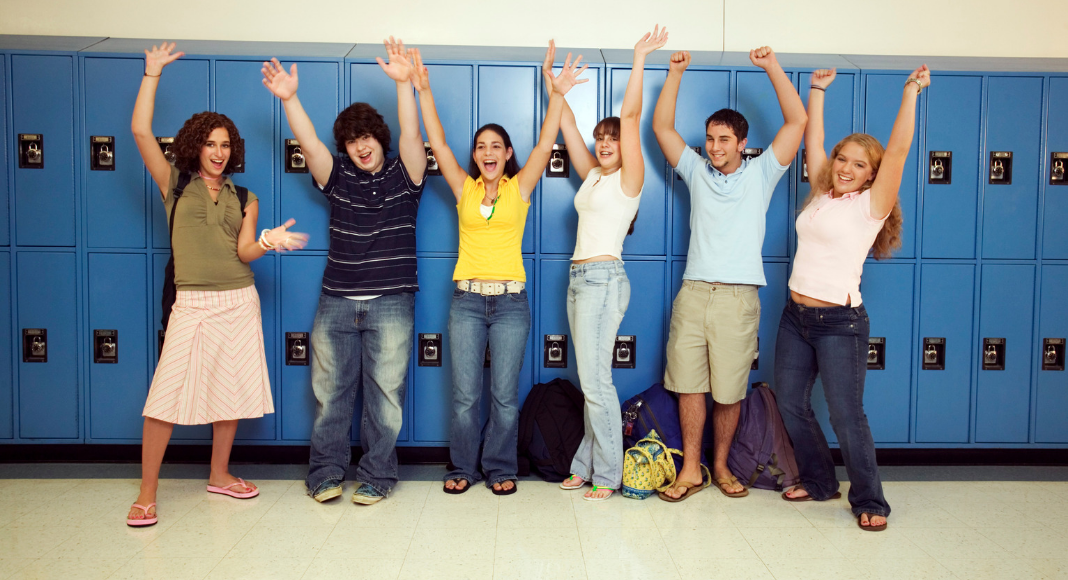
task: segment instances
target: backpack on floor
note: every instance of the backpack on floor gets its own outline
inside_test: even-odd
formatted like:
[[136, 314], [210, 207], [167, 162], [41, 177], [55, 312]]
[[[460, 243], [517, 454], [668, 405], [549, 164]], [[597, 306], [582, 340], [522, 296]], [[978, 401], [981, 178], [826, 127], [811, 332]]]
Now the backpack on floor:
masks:
[[[634, 447], [654, 430], [667, 448], [678, 450], [683, 446], [677, 395], [665, 389], [661, 383], [657, 383], [641, 393], [625, 401], [621, 406], [623, 425], [623, 448], [628, 450]], [[683, 462], [682, 454], [672, 455], [676, 471], [681, 471]]]
[[535, 384], [520, 410], [518, 446], [518, 476], [530, 475], [532, 468], [548, 481], [561, 481], [570, 475], [572, 462], [584, 435], [583, 395], [569, 380], [557, 378], [548, 383]]
[[730, 470], [745, 486], [778, 491], [800, 483], [793, 447], [778, 409], [774, 394], [766, 382], [754, 383], [751, 393], [742, 401], [738, 426], [730, 449], [727, 463]]

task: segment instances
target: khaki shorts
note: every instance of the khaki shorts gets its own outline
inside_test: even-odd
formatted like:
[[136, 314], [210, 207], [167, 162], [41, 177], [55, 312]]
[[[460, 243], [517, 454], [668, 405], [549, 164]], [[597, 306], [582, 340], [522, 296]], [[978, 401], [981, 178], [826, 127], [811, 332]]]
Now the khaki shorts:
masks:
[[721, 285], [684, 279], [682, 287], [674, 301], [667, 347], [667, 362], [664, 384], [667, 389], [677, 393], [710, 393], [717, 403], [730, 404], [740, 401], [745, 397], [751, 364], [756, 353], [760, 313], [758, 287], [750, 285]]

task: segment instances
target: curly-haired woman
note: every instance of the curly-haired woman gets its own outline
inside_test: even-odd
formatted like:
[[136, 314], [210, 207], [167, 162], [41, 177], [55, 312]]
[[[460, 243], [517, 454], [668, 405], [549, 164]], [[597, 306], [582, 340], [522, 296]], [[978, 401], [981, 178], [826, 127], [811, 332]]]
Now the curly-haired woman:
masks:
[[[152, 130], [155, 95], [163, 68], [184, 54], [174, 52], [174, 42], [146, 50], [145, 71], [133, 112], [132, 129], [141, 157], [161, 193], [171, 225], [176, 297], [168, 322], [166, 338], [143, 413], [142, 478], [140, 493], [126, 520], [129, 526], [148, 526], [157, 523], [156, 496], [160, 466], [175, 424], [213, 424], [212, 458], [207, 490], [241, 499], [257, 496], [258, 488], [229, 473], [229, 455], [240, 418], [257, 418], [274, 411], [266, 364], [259, 299], [249, 263], [272, 249], [280, 251], [303, 248], [308, 236], [287, 231], [294, 221], [256, 235], [258, 200], [250, 191], [243, 209], [229, 173], [243, 162], [244, 147], [236, 127], [225, 115], [202, 111], [187, 120], [175, 138], [173, 168], [160, 150]], [[187, 184], [179, 195], [174, 194], [183, 173]]]

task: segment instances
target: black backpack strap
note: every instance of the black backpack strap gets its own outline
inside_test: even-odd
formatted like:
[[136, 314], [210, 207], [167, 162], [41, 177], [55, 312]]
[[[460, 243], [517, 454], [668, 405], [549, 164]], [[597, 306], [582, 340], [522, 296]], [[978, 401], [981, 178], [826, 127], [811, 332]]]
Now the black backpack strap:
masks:
[[248, 197], [248, 189], [244, 187], [235, 185], [236, 192], [240, 205], [243, 218], [245, 215], [245, 207], [247, 203]]
[[173, 239], [174, 219], [176, 211], [176, 205], [178, 201], [183, 194], [185, 189], [190, 182], [192, 177], [191, 173], [185, 172], [181, 172], [178, 179], [175, 187], [171, 193], [173, 199], [171, 213], [169, 220], [169, 230], [170, 242], [173, 248]]

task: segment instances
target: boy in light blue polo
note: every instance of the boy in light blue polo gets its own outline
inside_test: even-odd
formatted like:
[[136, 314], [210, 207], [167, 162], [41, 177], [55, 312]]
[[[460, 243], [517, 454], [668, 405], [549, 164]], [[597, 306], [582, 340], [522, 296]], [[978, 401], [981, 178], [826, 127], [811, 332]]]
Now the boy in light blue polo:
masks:
[[782, 108], [784, 124], [769, 147], [760, 156], [747, 161], [741, 157], [747, 141], [748, 123], [739, 112], [728, 109], [719, 110], [706, 120], [706, 161], [688, 147], [675, 128], [675, 107], [682, 76], [690, 61], [689, 52], [675, 53], [654, 113], [653, 128], [663, 153], [691, 191], [691, 234], [683, 285], [674, 302], [667, 349], [666, 388], [679, 394], [680, 421], [683, 433], [684, 464], [673, 488], [659, 494], [665, 501], [680, 501], [703, 489], [700, 459], [705, 418], [705, 393], [712, 393], [714, 438], [713, 478], [723, 495], [741, 498], [749, 493], [729, 471], [726, 458], [738, 423], [741, 401], [745, 396], [749, 370], [756, 348], [760, 311], [758, 289], [766, 284], [761, 253], [765, 230], [765, 215], [775, 187], [798, 151], [808, 117], [800, 98], [769, 46], [750, 51], [751, 62], [767, 72]]

